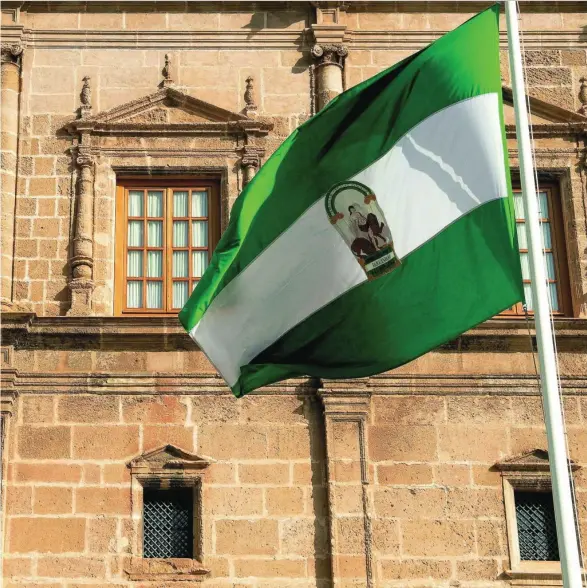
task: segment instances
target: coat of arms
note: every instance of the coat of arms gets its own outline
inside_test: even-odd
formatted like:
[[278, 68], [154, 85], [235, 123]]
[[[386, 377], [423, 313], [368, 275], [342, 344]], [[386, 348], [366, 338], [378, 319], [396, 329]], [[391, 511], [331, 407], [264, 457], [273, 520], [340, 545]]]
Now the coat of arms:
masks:
[[374, 279], [391, 271], [401, 263], [394, 250], [393, 241], [389, 226], [373, 192], [368, 186], [356, 181], [345, 181], [332, 187], [326, 195], [325, 200], [326, 211], [330, 221], [347, 244], [357, 260], [364, 270], [369, 280]]

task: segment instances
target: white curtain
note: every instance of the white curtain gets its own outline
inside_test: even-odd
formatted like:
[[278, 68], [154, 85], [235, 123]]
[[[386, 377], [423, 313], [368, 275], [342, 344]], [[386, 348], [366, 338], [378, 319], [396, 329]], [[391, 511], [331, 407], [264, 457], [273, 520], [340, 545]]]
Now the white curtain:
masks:
[[523, 204], [522, 194], [518, 192], [513, 193], [514, 206], [514, 210], [516, 219], [520, 219], [521, 220], [525, 218]]
[[188, 247], [188, 236], [189, 226], [188, 221], [174, 221], [173, 226], [173, 247]]
[[173, 277], [189, 277], [188, 258], [188, 251], [173, 251], [173, 262], [172, 273]]
[[144, 204], [143, 191], [134, 191], [129, 191], [128, 208], [128, 217], [140, 217], [144, 216]]
[[541, 223], [543, 243], [544, 249], [548, 249], [552, 248], [551, 231], [551, 227], [550, 223]]
[[163, 247], [163, 221], [148, 221], [148, 225], [147, 227], [148, 231], [147, 240], [148, 246], [155, 247]]
[[163, 191], [149, 191], [147, 199], [147, 217], [163, 217]]
[[526, 228], [525, 223], [516, 223], [516, 227], [518, 239], [518, 244], [520, 249], [527, 249], [527, 243]]
[[128, 226], [128, 247], [143, 247], [143, 221], [129, 221]]
[[530, 279], [529, 260], [528, 254], [526, 253], [521, 253], [520, 256], [522, 275], [523, 279]]
[[547, 192], [538, 192], [539, 204], [539, 212], [540, 218], [549, 218], [548, 201]]
[[189, 193], [186, 191], [175, 191], [173, 195], [173, 217], [189, 217], [188, 208], [188, 203]]
[[559, 304], [556, 283], [551, 283], [549, 284], [550, 296], [550, 301], [552, 308], [553, 311], [558, 311], [559, 309]]
[[207, 192], [203, 191], [204, 192], [192, 192], [192, 206], [191, 217], [208, 217], [207, 204]]
[[531, 286], [528, 282], [523, 285], [524, 287], [525, 299], [528, 311], [532, 311], [534, 309], [533, 304], [533, 300], [532, 295]]
[[143, 277], [143, 251], [132, 250], [128, 251], [127, 260], [127, 277]]
[[162, 261], [163, 261], [163, 251], [148, 251], [147, 258], [147, 277], [163, 277]]
[[163, 283], [159, 281], [147, 281], [147, 308], [152, 309], [158, 309], [163, 307]]
[[192, 273], [193, 277], [201, 277], [203, 274], [208, 264], [208, 251], [192, 251]]
[[187, 301], [188, 295], [188, 281], [184, 282], [173, 282], [173, 289], [172, 293], [173, 305], [174, 308], [182, 308]]
[[192, 247], [208, 247], [208, 225], [206, 221], [192, 221]]
[[127, 308], [142, 308], [142, 299], [143, 285], [142, 281], [127, 281]]

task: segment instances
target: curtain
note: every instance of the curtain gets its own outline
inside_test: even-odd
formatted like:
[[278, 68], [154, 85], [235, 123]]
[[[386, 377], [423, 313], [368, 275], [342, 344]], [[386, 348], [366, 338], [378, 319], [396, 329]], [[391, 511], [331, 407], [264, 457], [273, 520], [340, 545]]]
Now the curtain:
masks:
[[527, 243], [526, 228], [525, 223], [516, 223], [516, 227], [518, 239], [518, 244], [520, 249], [527, 249]]
[[188, 251], [173, 251], [173, 259], [172, 276], [175, 277], [181, 278], [189, 276], [188, 259]]
[[208, 251], [192, 251], [192, 273], [193, 277], [201, 277], [203, 274], [208, 264]]
[[159, 281], [147, 281], [147, 308], [154, 309], [158, 309], [163, 307], [163, 282]]
[[559, 309], [559, 304], [556, 283], [549, 283], [550, 304], [553, 311], [558, 311]]
[[144, 205], [143, 190], [134, 191], [129, 191], [128, 208], [128, 217], [140, 217], [144, 216]]
[[206, 221], [192, 221], [192, 247], [208, 247], [208, 225]]
[[173, 282], [173, 289], [172, 294], [173, 306], [175, 308], [182, 308], [187, 301], [188, 295], [188, 282], [187, 281], [183, 282]]
[[148, 221], [148, 225], [147, 227], [148, 231], [147, 240], [148, 246], [155, 247], [163, 247], [163, 221]]
[[522, 194], [518, 192], [513, 193], [514, 206], [514, 210], [516, 219], [525, 219], [523, 204]]
[[143, 304], [142, 303], [142, 299], [143, 285], [142, 281], [127, 281], [127, 308], [141, 308]]
[[188, 234], [189, 228], [188, 221], [174, 221], [173, 226], [173, 247], [188, 247]]
[[127, 277], [143, 277], [143, 251], [132, 250], [128, 251], [127, 260]]
[[149, 251], [147, 255], [147, 277], [163, 277], [163, 251]]
[[128, 247], [143, 247], [143, 221], [129, 221], [128, 226]]
[[192, 192], [192, 206], [191, 217], [208, 217], [207, 204], [207, 192], [203, 191], [204, 192]]
[[188, 203], [189, 193], [186, 191], [174, 191], [173, 196], [173, 217], [189, 217], [188, 208]]
[[149, 191], [147, 198], [147, 217], [163, 217], [163, 191]]

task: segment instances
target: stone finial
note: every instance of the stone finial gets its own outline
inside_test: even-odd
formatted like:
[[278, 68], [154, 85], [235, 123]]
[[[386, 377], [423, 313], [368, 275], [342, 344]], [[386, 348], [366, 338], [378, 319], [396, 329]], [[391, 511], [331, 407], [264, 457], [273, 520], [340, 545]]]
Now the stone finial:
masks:
[[245, 104], [245, 108], [244, 110], [246, 115], [253, 114], [257, 112], [257, 106], [255, 102], [254, 91], [254, 85], [253, 87], [254, 78], [250, 75], [246, 80], [246, 87], [244, 95]]
[[171, 74], [171, 62], [169, 54], [165, 54], [165, 63], [162, 72], [163, 76], [162, 87], [166, 87], [170, 86], [174, 84]]
[[581, 103], [581, 107], [579, 108], [578, 112], [583, 115], [587, 115], [587, 78], [583, 77], [580, 79], [581, 85], [578, 97]]
[[1, 44], [1, 59], [2, 63], [13, 63], [20, 66], [20, 59], [24, 49], [22, 45], [18, 44]]
[[90, 76], [84, 76], [83, 81], [83, 86], [80, 95], [81, 104], [80, 109], [80, 118], [88, 118], [91, 114], [91, 97]]
[[325, 65], [336, 65], [342, 68], [344, 59], [348, 54], [348, 50], [346, 46], [341, 44], [317, 44], [312, 47], [311, 54], [318, 62], [318, 66]]

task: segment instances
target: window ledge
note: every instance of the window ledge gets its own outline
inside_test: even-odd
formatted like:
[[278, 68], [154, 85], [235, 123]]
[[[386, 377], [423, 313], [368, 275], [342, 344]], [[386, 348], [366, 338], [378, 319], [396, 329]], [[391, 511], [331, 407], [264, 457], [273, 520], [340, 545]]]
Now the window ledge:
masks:
[[128, 575], [130, 581], [152, 581], [156, 582], [171, 581], [202, 581], [210, 574], [210, 570], [206, 568], [198, 561], [193, 559], [175, 558], [143, 558], [135, 557], [131, 559], [129, 567], [125, 570]]
[[562, 576], [559, 565], [558, 570], [548, 570], [538, 569], [532, 570], [531, 568], [523, 570], [505, 570], [504, 573], [505, 578], [509, 579], [512, 586], [534, 586], [538, 585], [543, 586], [562, 586]]

